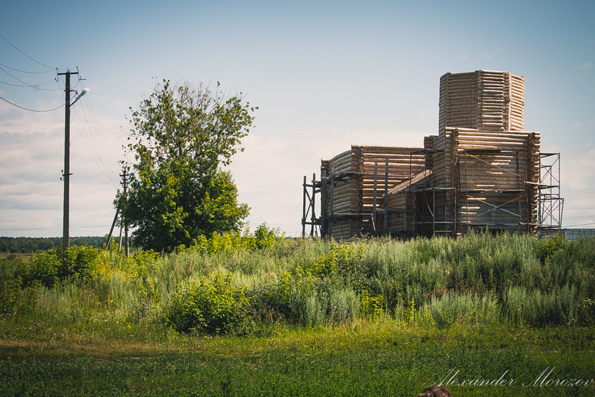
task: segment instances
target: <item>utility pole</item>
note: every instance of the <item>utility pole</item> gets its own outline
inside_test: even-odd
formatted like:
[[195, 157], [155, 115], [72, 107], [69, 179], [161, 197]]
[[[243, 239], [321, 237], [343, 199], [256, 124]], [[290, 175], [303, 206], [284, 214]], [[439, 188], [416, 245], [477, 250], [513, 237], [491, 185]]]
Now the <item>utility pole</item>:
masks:
[[70, 108], [70, 95], [71, 91], [70, 84], [70, 78], [72, 74], [78, 75], [78, 72], [72, 72], [68, 70], [63, 73], [58, 73], [58, 75], [64, 75], [66, 80], [65, 89], [65, 136], [64, 159], [64, 169], [62, 170], [64, 185], [63, 217], [63, 242], [62, 246], [65, 252], [69, 246], [69, 200], [70, 178]]
[[79, 75], [78, 71], [74, 73], [68, 70], [63, 73], [58, 73], [59, 76], [64, 75], [66, 80], [65, 85], [65, 139], [64, 162], [64, 169], [62, 170], [64, 185], [63, 227], [63, 242], [62, 246], [65, 252], [69, 247], [69, 206], [70, 174], [70, 107], [81, 97], [89, 91], [86, 89], [79, 94], [71, 104], [70, 95], [71, 91], [70, 80], [71, 75]]
[[107, 238], [105, 245], [105, 249], [108, 250], [111, 242], [112, 233], [118, 218], [119, 212], [119, 205], [116, 210], [116, 213], [111, 226], [110, 231]]
[[[128, 258], [129, 254], [129, 247], [128, 230], [128, 226], [126, 220], [124, 216], [122, 216], [122, 222], [124, 223], [125, 233], [125, 254]], [[128, 182], [127, 177], [128, 175], [126, 169], [124, 169], [123, 174], [119, 175], [123, 178], [122, 186], [123, 184], [123, 195], [125, 200], [127, 200], [127, 184]]]

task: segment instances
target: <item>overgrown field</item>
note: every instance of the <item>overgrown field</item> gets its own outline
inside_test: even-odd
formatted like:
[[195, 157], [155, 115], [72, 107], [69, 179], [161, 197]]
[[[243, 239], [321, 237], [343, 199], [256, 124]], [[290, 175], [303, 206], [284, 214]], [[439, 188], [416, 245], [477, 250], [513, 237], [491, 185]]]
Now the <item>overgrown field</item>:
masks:
[[182, 247], [167, 255], [141, 251], [128, 258], [116, 252], [76, 246], [65, 253], [57, 250], [36, 254], [25, 262], [16, 256], [0, 260], [0, 394], [103, 394], [244, 395], [417, 395], [427, 384], [444, 383], [457, 395], [595, 395], [595, 330], [595, 238], [567, 241], [562, 238], [543, 240], [528, 236], [504, 235], [471, 235], [457, 240], [438, 238], [402, 242], [376, 239], [338, 243], [318, 240], [288, 240], [263, 227], [250, 236], [229, 235], [200, 239], [195, 247]]

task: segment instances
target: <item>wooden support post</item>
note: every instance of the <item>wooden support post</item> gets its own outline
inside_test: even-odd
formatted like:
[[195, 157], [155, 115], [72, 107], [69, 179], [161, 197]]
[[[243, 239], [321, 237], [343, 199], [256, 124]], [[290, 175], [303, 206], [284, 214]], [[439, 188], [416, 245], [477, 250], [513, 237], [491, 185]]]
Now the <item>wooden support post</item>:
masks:
[[326, 178], [321, 178], [321, 232], [321, 237], [326, 237], [326, 182], [327, 182]]
[[303, 183], [303, 207], [302, 226], [302, 238], [305, 238], [305, 234], [306, 216], [306, 198], [307, 194], [306, 189], [306, 180], [307, 182], [306, 176], [304, 176]]
[[116, 210], [116, 213], [107, 238], [105, 248], [107, 251], [109, 248], [114, 227], [118, 218], [119, 212], [119, 205]]
[[377, 202], [377, 178], [378, 164], [374, 162], [374, 173], [373, 194], [373, 204], [372, 215], [372, 219], [373, 225], [372, 223], [374, 233], [376, 234], [376, 224], [377, 208], [376, 210]]
[[315, 217], [315, 182], [316, 176], [315, 178], [315, 173], [313, 173], [312, 185], [311, 206], [311, 236], [314, 237], [315, 225], [316, 220]]
[[333, 238], [332, 237], [332, 232], [334, 221], [334, 188], [335, 182], [334, 175], [331, 175], [330, 184], [331, 191], [330, 192], [330, 209], [329, 230], [329, 237]]
[[384, 203], [384, 211], [383, 216], [384, 214], [383, 230], [383, 234], [386, 236], [388, 233], [388, 191], [389, 187], [388, 184], [389, 170], [389, 166], [388, 168], [389, 162], [387, 158], [385, 161], [385, 182]]

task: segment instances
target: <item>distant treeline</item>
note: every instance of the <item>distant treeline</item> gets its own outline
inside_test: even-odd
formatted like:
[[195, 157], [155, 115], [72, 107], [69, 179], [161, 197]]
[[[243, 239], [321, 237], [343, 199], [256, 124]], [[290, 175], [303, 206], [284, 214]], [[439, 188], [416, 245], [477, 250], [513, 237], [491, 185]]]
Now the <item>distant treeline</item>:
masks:
[[[39, 251], [45, 251], [51, 249], [56, 249], [62, 247], [62, 237], [43, 238], [11, 237], [0, 237], [0, 252], [7, 253], [33, 253]], [[107, 238], [105, 237], [94, 236], [96, 237], [70, 237], [70, 245], [79, 246], [91, 246], [96, 248], [100, 248]]]

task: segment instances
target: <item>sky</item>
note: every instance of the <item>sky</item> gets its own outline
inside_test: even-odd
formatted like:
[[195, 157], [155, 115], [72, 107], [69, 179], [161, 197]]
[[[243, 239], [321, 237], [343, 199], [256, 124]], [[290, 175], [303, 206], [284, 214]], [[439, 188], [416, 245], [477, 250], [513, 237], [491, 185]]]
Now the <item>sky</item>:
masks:
[[0, 17], [0, 196], [0, 236], [57, 237], [62, 235], [63, 184], [60, 179], [64, 164], [64, 77], [56, 73], [77, 72], [71, 83], [79, 93], [85, 88], [91, 90], [71, 107], [71, 143], [70, 236], [101, 236], [108, 233], [115, 214], [113, 199], [120, 186], [121, 160], [125, 159], [123, 148], [131, 127], [127, 118], [164, 78], [176, 84], [219, 84], [230, 95], [240, 95], [258, 109], [249, 136], [243, 139], [244, 152], [237, 154], [229, 167], [239, 191], [239, 201], [252, 208], [248, 221], [252, 230], [264, 222], [292, 237], [301, 235], [303, 176], [320, 175], [320, 159], [329, 159], [355, 145], [422, 146], [424, 136], [438, 134], [439, 79], [444, 74], [488, 70], [507, 71], [525, 78], [525, 130], [541, 132], [542, 152], [561, 153], [561, 194], [564, 198], [563, 227], [595, 229], [595, 1], [583, 1], [353, 1], [110, 1], [92, 2], [23, 0], [4, 3]]

